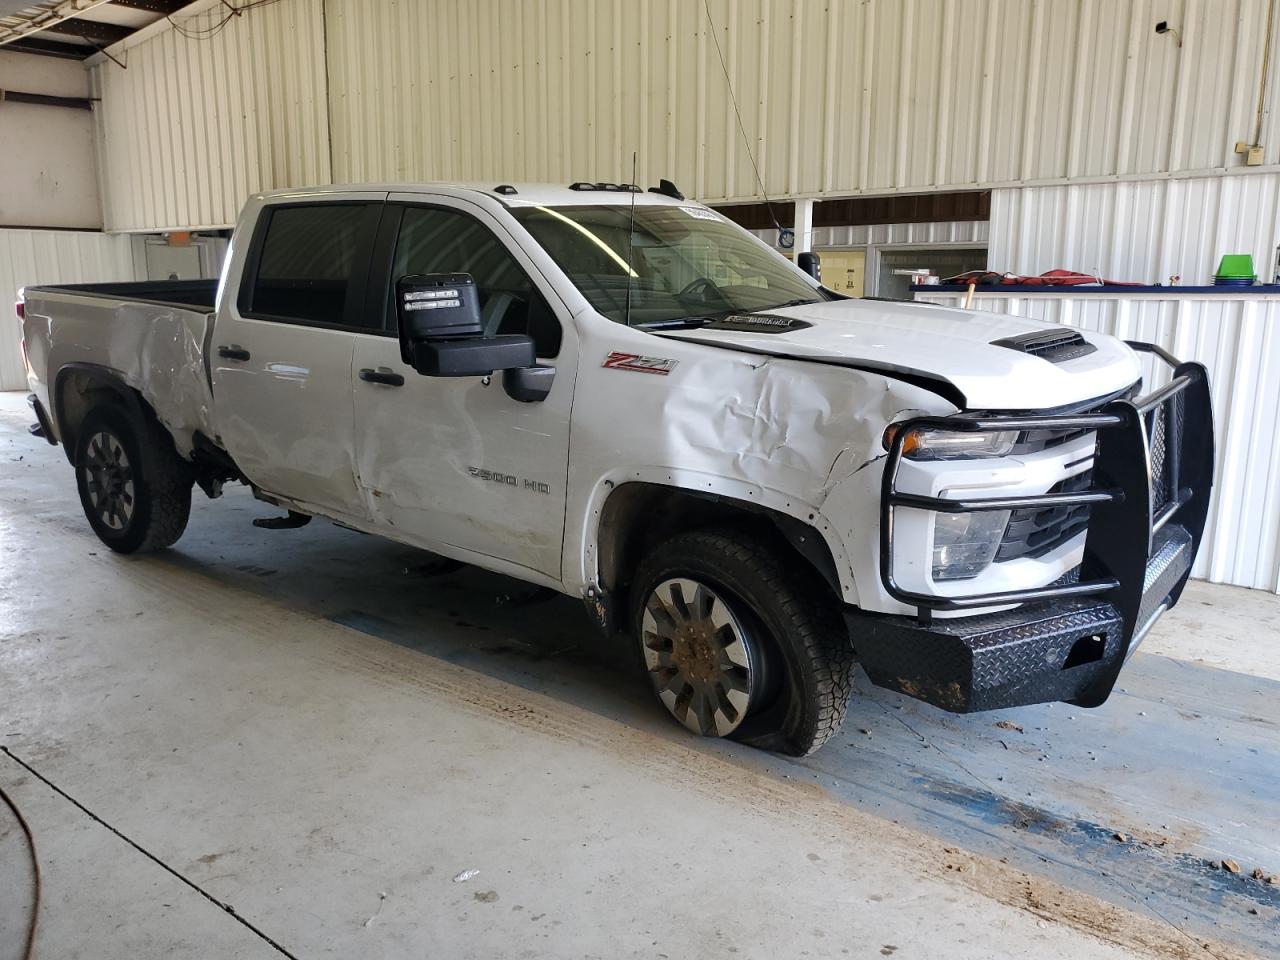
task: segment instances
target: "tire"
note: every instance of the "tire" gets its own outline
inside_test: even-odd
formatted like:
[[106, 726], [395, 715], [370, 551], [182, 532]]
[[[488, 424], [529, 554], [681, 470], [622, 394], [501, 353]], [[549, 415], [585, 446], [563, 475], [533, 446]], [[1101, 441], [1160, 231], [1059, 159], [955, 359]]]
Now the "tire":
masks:
[[680, 534], [659, 544], [639, 563], [631, 587], [631, 629], [656, 693], [672, 715], [694, 732], [706, 736], [726, 736], [764, 749], [795, 756], [810, 755], [841, 728], [851, 694], [854, 656], [837, 600], [822, 579], [795, 558], [784, 544], [754, 533], [713, 529]]
[[166, 548], [179, 540], [188, 522], [194, 478], [190, 465], [179, 456], [167, 431], [150, 416], [141, 423], [121, 406], [97, 406], [87, 414], [78, 430], [75, 455], [77, 487], [87, 519], [99, 539], [117, 553], [150, 552]]

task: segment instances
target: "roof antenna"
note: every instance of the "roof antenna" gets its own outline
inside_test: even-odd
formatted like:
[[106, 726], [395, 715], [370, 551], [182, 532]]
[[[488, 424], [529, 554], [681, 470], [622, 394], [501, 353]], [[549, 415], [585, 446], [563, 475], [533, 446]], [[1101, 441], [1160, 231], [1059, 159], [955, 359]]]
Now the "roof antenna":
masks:
[[628, 241], [627, 274], [627, 281], [624, 322], [626, 326], [630, 327], [630, 322], [632, 291], [632, 278], [636, 276], [632, 266], [633, 260], [635, 216], [635, 196], [639, 189], [636, 185], [637, 152], [633, 151], [632, 177], [629, 185], [630, 199], [630, 219]]
[[710, 28], [730, 99], [735, 113], [738, 127], [752, 166], [759, 189], [770, 217], [780, 236], [784, 231], [774, 212], [770, 201], [746, 132], [726, 64], [710, 9], [709, 0], [703, 0], [707, 22]]

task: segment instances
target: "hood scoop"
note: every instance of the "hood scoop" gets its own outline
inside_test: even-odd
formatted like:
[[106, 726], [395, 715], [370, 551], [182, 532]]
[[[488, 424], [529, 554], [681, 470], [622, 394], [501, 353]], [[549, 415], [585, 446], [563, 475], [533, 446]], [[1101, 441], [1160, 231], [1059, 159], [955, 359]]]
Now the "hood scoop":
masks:
[[768, 314], [734, 314], [721, 317], [703, 325], [703, 329], [724, 330], [746, 333], [780, 334], [808, 328], [813, 325], [809, 322], [795, 318]]
[[990, 345], [1002, 347], [1040, 358], [1052, 363], [1061, 363], [1094, 353], [1097, 349], [1094, 345], [1087, 342], [1079, 332], [1069, 329], [1038, 331], [993, 341]]

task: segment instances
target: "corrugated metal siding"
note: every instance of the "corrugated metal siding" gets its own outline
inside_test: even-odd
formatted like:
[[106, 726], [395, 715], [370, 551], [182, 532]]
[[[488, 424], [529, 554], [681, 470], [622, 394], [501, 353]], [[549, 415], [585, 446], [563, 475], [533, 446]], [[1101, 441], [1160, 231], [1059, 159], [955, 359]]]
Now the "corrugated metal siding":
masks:
[[[1262, 53], [1266, 0], [1184, 0], [1184, 46], [1151, 29], [1171, 12], [1147, 0], [1126, 4], [1120, 17], [1112, 0], [900, 0], [890, 3], [855, 0], [715, 0], [709, 5], [745, 125], [770, 194], [785, 195], [947, 188], [1074, 177], [1098, 177], [1238, 166], [1233, 142], [1249, 138]], [[630, 153], [637, 150], [642, 181], [668, 174], [702, 199], [742, 199], [758, 195], [702, 3], [673, 0], [441, 0], [414, 4], [388, 0], [329, 0], [336, 175], [341, 179], [513, 179], [630, 178]], [[1280, 141], [1267, 117], [1267, 162], [1280, 161]]]
[[[989, 224], [985, 221], [954, 221], [952, 222], [867, 225], [814, 228], [812, 246], [816, 250], [831, 247], [853, 247], [895, 245], [934, 245], [943, 244], [985, 246], [989, 236]], [[778, 230], [771, 228], [750, 231], [768, 244], [777, 246]]]
[[[150, 230], [221, 227], [232, 225], [245, 198], [258, 190], [330, 182], [322, 0], [286, 0], [244, 12], [209, 39], [190, 39], [169, 27], [137, 42], [119, 44], [127, 70], [107, 61], [94, 67], [95, 92], [103, 99], [97, 114], [107, 230]], [[206, 11], [175, 17], [193, 37], [222, 19], [226, 8], [205, 3]]]
[[1100, 274], [1112, 279], [1167, 283], [1172, 275], [1180, 275], [1184, 284], [1208, 284], [1223, 253], [1252, 253], [1259, 276], [1271, 279], [1276, 246], [1280, 241], [1280, 174], [1274, 174], [996, 190], [992, 191], [990, 261], [992, 269], [1028, 275], [1059, 267]]
[[[1217, 450], [1216, 484], [1211, 504], [1206, 538], [1193, 574], [1213, 581], [1280, 592], [1280, 297], [1211, 296], [1159, 297], [1139, 295], [1118, 298], [1080, 293], [1020, 295], [1012, 293], [976, 296], [974, 308], [1034, 317], [1135, 340], [1158, 343], [1183, 360], [1198, 360], [1208, 367], [1214, 403]], [[964, 295], [939, 293], [916, 298], [956, 305]]]
[[[697, 0], [283, 0], [245, 12], [211, 41], [184, 40], [171, 30], [112, 48], [131, 57], [127, 72], [107, 62], [95, 67], [104, 99], [109, 227], [131, 229], [229, 224], [242, 197], [255, 188], [327, 181], [326, 136], [331, 124], [335, 180], [515, 180], [630, 179], [633, 150], [642, 183], [667, 175], [700, 200], [745, 201], [760, 196], [716, 52], [719, 43], [768, 192], [775, 197], [934, 190], [1243, 169], [1233, 143], [1251, 139], [1268, 0], [1184, 0], [1172, 6], [1145, 0], [1118, 5], [1110, 0], [710, 0], [714, 35]], [[1280, 115], [1268, 109], [1262, 135], [1267, 165], [1280, 165]], [[1183, 30], [1183, 45], [1151, 29], [1160, 18]], [[1272, 70], [1269, 97], [1280, 94], [1280, 70]]]
[[26, 388], [26, 381], [21, 358], [19, 328], [9, 305], [23, 286], [56, 283], [124, 281], [142, 278], [136, 270], [130, 237], [85, 232], [0, 229], [0, 299], [0, 331], [0, 391]]

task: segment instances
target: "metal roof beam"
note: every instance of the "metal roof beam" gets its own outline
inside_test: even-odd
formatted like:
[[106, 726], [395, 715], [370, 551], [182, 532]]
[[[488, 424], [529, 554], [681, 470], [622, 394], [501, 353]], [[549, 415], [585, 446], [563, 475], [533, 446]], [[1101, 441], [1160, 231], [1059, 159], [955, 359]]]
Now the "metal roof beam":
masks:
[[192, 2], [192, 0], [109, 0], [116, 6], [154, 13], [166, 16], [173, 13]]
[[81, 18], [75, 18], [57, 23], [49, 27], [47, 32], [78, 37], [102, 47], [120, 41], [134, 32], [136, 28]]
[[111, 0], [63, 0], [52, 8], [40, 11], [17, 26], [9, 27], [0, 27], [0, 47], [24, 37], [49, 29], [55, 25], [75, 17]]
[[76, 60], [83, 60], [96, 53], [96, 47], [51, 41], [33, 37], [25, 37], [6, 43], [1, 49], [9, 51]]

